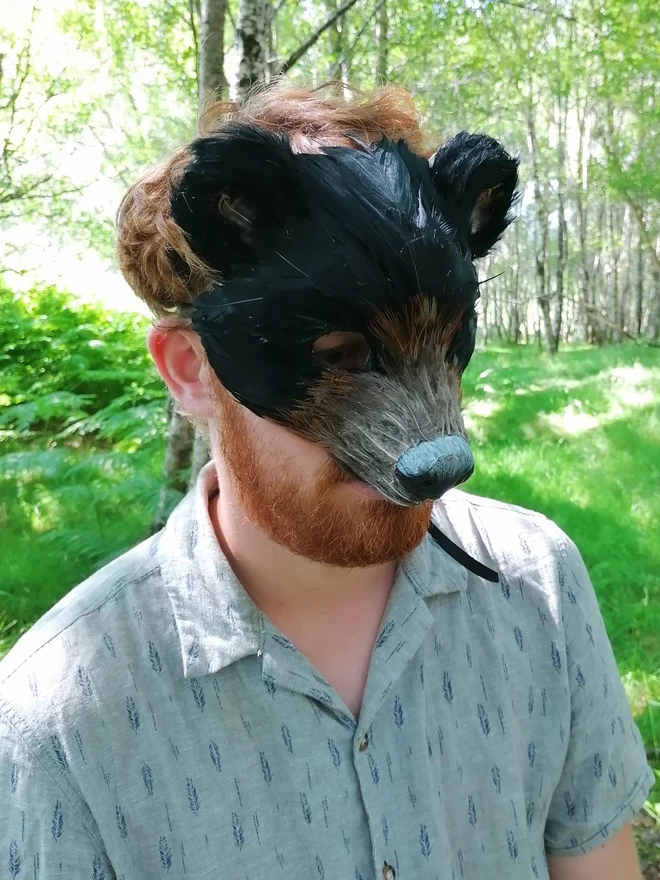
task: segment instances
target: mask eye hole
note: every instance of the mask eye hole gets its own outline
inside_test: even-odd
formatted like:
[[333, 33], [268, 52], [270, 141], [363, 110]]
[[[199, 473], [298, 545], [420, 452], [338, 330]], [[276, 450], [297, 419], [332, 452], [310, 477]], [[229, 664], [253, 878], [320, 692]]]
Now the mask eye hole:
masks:
[[326, 369], [356, 372], [368, 370], [371, 365], [371, 348], [363, 335], [359, 333], [335, 331], [316, 340], [313, 347], [314, 358]]

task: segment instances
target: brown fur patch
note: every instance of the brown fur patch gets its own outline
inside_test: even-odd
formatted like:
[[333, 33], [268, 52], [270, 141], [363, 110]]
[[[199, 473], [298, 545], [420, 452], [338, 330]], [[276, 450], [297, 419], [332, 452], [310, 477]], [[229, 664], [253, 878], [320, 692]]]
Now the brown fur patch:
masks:
[[438, 313], [436, 301], [422, 294], [418, 294], [409, 301], [401, 312], [388, 309], [378, 311], [371, 322], [370, 329], [383, 343], [388, 353], [395, 358], [413, 362], [417, 361], [424, 348], [447, 349], [461, 324], [462, 315], [458, 315], [449, 321], [444, 320]]

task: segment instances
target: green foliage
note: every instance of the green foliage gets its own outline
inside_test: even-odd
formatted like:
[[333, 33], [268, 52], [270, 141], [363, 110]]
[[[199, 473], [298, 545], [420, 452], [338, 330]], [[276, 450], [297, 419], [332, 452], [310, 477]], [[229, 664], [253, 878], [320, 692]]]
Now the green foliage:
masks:
[[3, 380], [0, 404], [0, 552], [4, 561], [0, 584], [0, 640], [11, 640], [68, 589], [90, 573], [146, 536], [160, 491], [164, 440], [167, 428], [164, 387], [149, 358], [145, 344], [146, 319], [76, 304], [70, 297], [50, 287], [17, 296], [4, 289], [0, 298], [0, 370]]
[[14, 437], [38, 435], [47, 431], [51, 437], [60, 433], [68, 440], [92, 432], [100, 438], [129, 442], [153, 438], [153, 414], [163, 408], [164, 393], [145, 346], [146, 320], [135, 315], [104, 311], [96, 306], [77, 304], [67, 295], [50, 286], [18, 295], [0, 287], [0, 369], [3, 379], [0, 401], [0, 427]]

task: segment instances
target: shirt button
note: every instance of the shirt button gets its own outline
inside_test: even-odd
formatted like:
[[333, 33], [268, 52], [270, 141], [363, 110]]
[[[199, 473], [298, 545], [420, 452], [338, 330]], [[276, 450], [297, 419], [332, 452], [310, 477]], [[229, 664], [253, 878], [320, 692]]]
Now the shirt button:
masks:
[[396, 874], [394, 868], [385, 862], [382, 871], [383, 880], [395, 880]]
[[369, 742], [368, 733], [365, 733], [363, 737], [360, 739], [358, 748], [360, 752], [364, 752], [368, 747]]

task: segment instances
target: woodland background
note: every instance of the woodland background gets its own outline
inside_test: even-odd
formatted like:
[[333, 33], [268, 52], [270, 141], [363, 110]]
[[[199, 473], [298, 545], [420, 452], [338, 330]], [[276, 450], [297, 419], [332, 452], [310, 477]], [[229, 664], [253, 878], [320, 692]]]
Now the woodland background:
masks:
[[[521, 157], [522, 196], [516, 221], [494, 255], [484, 261], [478, 349], [466, 375], [464, 399], [478, 469], [467, 489], [543, 511], [577, 541], [589, 567], [629, 697], [652, 761], [660, 759], [660, 440], [660, 24], [656, 0], [322, 0], [65, 0], [33, 5], [23, 0], [0, 0], [0, 653], [77, 582], [160, 526], [204, 459], [205, 450], [170, 404], [145, 350], [146, 319], [115, 270], [114, 215], [124, 191], [145, 168], [194, 133], [199, 97], [209, 89], [237, 98], [253, 83], [279, 76], [314, 87], [341, 80], [363, 88], [398, 82], [414, 93], [425, 128], [442, 141], [461, 129], [488, 132]], [[660, 791], [656, 787], [639, 821], [638, 837], [647, 877], [658, 877]]]

